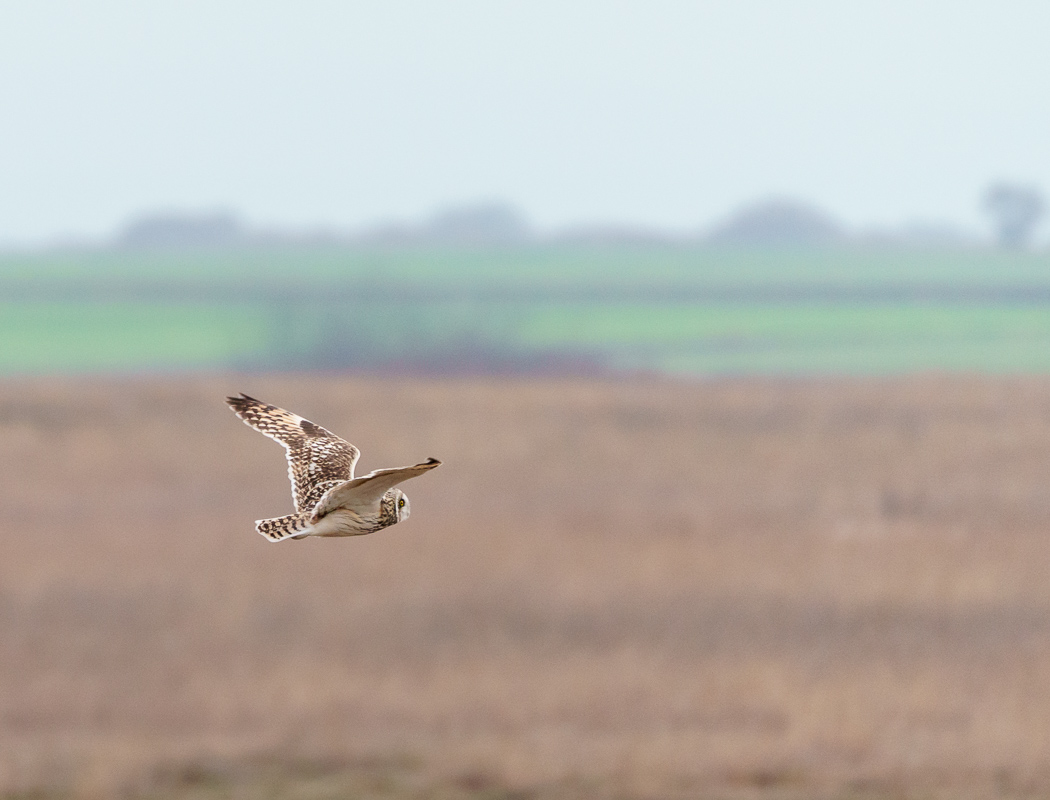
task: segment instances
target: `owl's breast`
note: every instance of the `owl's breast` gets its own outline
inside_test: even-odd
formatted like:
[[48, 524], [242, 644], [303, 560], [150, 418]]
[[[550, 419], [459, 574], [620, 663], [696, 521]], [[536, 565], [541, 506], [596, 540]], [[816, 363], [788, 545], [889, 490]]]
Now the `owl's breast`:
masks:
[[351, 536], [369, 534], [385, 526], [380, 521], [378, 514], [360, 515], [347, 509], [340, 508], [334, 510], [320, 519], [313, 527], [316, 532], [312, 535], [333, 537], [338, 536]]

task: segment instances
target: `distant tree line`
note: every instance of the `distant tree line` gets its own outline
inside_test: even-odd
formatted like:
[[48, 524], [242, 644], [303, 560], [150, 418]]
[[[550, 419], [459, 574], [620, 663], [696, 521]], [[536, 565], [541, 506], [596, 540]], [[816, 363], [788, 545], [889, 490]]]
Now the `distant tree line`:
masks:
[[[118, 247], [171, 249], [316, 244], [495, 246], [514, 246], [540, 241], [559, 243], [607, 244], [688, 242], [727, 246], [787, 247], [800, 246], [825, 246], [848, 243], [912, 246], [965, 246], [977, 243], [975, 238], [952, 226], [915, 224], [893, 230], [863, 234], [850, 233], [833, 216], [810, 204], [790, 198], [771, 198], [742, 207], [704, 234], [674, 237], [669, 234], [623, 226], [595, 226], [568, 230], [542, 238], [519, 211], [507, 203], [489, 202], [446, 209], [419, 224], [389, 223], [354, 233], [327, 230], [292, 233], [254, 229], [244, 225], [234, 213], [224, 210], [202, 213], [159, 212], [138, 217], [123, 228], [115, 242]], [[981, 205], [992, 221], [1000, 247], [1019, 250], [1030, 245], [1046, 206], [1038, 188], [1023, 184], [995, 182], [982, 195]]]

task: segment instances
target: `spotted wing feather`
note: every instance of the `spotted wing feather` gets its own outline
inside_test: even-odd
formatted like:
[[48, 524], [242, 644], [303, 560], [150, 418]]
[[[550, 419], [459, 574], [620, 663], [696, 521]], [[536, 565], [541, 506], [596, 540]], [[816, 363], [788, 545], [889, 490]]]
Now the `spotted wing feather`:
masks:
[[310, 511], [330, 488], [353, 478], [355, 465], [359, 457], [359, 449], [325, 429], [297, 415], [244, 394], [237, 397], [227, 397], [226, 402], [246, 424], [283, 445], [286, 451], [293, 498], [297, 512]]

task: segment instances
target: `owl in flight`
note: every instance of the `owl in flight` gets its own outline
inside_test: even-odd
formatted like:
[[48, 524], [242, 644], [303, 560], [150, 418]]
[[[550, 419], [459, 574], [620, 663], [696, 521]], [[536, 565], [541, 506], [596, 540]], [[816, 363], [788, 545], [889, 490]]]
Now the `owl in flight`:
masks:
[[238, 397], [227, 397], [226, 402], [247, 425], [285, 446], [296, 513], [280, 517], [255, 521], [256, 530], [271, 542], [315, 536], [348, 536], [368, 534], [407, 519], [410, 513], [409, 499], [396, 485], [441, 465], [435, 458], [413, 466], [376, 470], [358, 478], [354, 478], [354, 468], [360, 454], [357, 448], [325, 429], [301, 417], [243, 394]]

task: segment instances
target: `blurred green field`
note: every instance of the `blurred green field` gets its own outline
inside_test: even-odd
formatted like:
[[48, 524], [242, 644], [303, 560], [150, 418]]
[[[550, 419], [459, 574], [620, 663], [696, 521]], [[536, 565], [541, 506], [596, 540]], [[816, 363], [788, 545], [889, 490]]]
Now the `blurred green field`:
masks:
[[932, 370], [1039, 372], [1050, 370], [1050, 256], [976, 251], [955, 252], [718, 250], [666, 247], [548, 247], [515, 250], [379, 249], [279, 249], [263, 251], [111, 252], [12, 254], [0, 257], [0, 374], [165, 371], [192, 369], [346, 369], [428, 371], [630, 370], [696, 374], [877, 374]]

